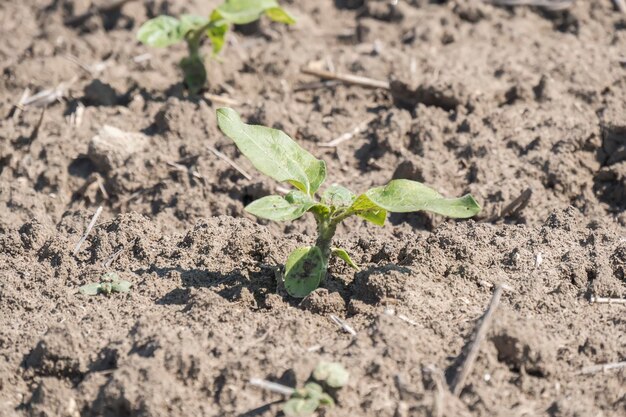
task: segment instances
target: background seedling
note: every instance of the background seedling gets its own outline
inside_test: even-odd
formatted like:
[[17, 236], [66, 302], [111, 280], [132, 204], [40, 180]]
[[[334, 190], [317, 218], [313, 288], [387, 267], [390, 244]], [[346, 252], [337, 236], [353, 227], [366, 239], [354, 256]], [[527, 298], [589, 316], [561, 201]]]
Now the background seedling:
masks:
[[311, 415], [321, 406], [334, 406], [334, 399], [327, 391], [335, 390], [341, 388], [347, 384], [349, 377], [348, 371], [339, 363], [321, 362], [315, 369], [312, 374], [310, 381], [305, 384], [303, 388], [295, 390], [291, 397], [283, 406], [283, 411], [286, 416], [302, 417]]
[[296, 21], [283, 9], [279, 5], [277, 0], [227, 0], [211, 12], [208, 18], [195, 15], [182, 15], [178, 19], [171, 16], [162, 15], [145, 22], [140, 28], [137, 34], [137, 39], [147, 45], [155, 47], [166, 47], [180, 42], [185, 41], [188, 48], [188, 56], [181, 60], [180, 66], [183, 71], [185, 83], [191, 94], [197, 93], [205, 84], [207, 80], [207, 75], [203, 57], [200, 53], [200, 46], [205, 36], [209, 38], [212, 44], [212, 52], [214, 57], [223, 49], [226, 34], [232, 24], [246, 24], [256, 21], [263, 15], [268, 16], [271, 20], [287, 24], [292, 24]]
[[445, 198], [434, 190], [418, 182], [404, 179], [393, 180], [383, 186], [373, 188], [357, 196], [341, 185], [333, 184], [322, 193], [320, 201], [316, 200], [315, 196], [326, 177], [326, 164], [303, 149], [282, 131], [262, 126], [244, 124], [234, 109], [220, 107], [217, 111], [218, 124], [223, 133], [233, 140], [239, 149], [259, 171], [281, 182], [286, 182], [297, 188], [284, 196], [267, 196], [252, 202], [245, 208], [248, 212], [261, 218], [277, 221], [295, 220], [310, 211], [316, 219], [318, 235], [315, 245], [298, 248], [290, 254], [285, 265], [284, 281], [287, 292], [292, 296], [302, 298], [317, 288], [325, 279], [330, 256], [337, 256], [353, 268], [358, 268], [344, 249], [332, 247], [332, 239], [339, 224], [348, 217], [356, 215], [376, 225], [383, 226], [388, 212], [411, 212], [423, 210], [454, 218], [469, 218], [480, 212], [480, 206], [470, 194], [457, 198]]
[[132, 283], [128, 281], [119, 278], [118, 274], [111, 272], [103, 274], [101, 281], [102, 282], [86, 284], [80, 288], [80, 293], [88, 295], [97, 295], [101, 293], [108, 296], [114, 292], [124, 293], [129, 291]]

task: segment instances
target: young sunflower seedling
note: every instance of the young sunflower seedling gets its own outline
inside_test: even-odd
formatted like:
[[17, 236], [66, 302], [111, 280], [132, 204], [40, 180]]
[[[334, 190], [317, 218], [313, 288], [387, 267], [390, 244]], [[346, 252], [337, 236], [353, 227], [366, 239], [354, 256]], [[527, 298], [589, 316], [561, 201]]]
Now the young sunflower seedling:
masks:
[[296, 249], [289, 256], [285, 265], [284, 281], [286, 290], [291, 296], [303, 298], [318, 287], [325, 280], [330, 256], [336, 256], [353, 268], [359, 269], [344, 249], [332, 246], [332, 240], [339, 224], [348, 217], [356, 215], [378, 226], [383, 226], [388, 212], [413, 212], [423, 210], [454, 218], [469, 218], [480, 212], [480, 206], [470, 194], [457, 198], [445, 198], [434, 190], [418, 182], [404, 179], [391, 180], [387, 185], [373, 188], [359, 195], [354, 194], [344, 186], [333, 184], [322, 193], [319, 202], [314, 196], [326, 178], [326, 164], [302, 148], [282, 131], [262, 126], [244, 124], [235, 110], [220, 107], [217, 111], [218, 125], [223, 133], [234, 141], [238, 148], [259, 171], [279, 181], [291, 184], [296, 189], [283, 196], [267, 196], [254, 201], [244, 209], [257, 217], [277, 221], [288, 221], [296, 219], [310, 211], [316, 219], [318, 235], [315, 245]]
[[291, 417], [302, 417], [311, 415], [321, 406], [334, 406], [334, 398], [328, 393], [343, 387], [348, 383], [349, 375], [348, 371], [339, 363], [321, 362], [315, 369], [312, 374], [310, 381], [305, 384], [303, 388], [295, 390], [288, 401], [284, 403], [282, 408], [285, 415]]
[[125, 293], [129, 291], [132, 283], [128, 281], [120, 279], [117, 273], [110, 272], [104, 274], [101, 279], [102, 282], [86, 284], [80, 288], [80, 293], [87, 295], [94, 295], [103, 294], [110, 296], [112, 292]]
[[140, 28], [137, 34], [137, 39], [147, 45], [154, 47], [165, 47], [185, 41], [188, 49], [188, 56], [181, 60], [180, 65], [184, 75], [184, 81], [191, 94], [195, 94], [201, 90], [207, 81], [207, 74], [200, 48], [202, 41], [206, 35], [211, 42], [213, 56], [217, 55], [223, 48], [227, 31], [234, 24], [241, 25], [251, 23], [265, 15], [274, 21], [287, 24], [292, 24], [296, 21], [283, 9], [279, 5], [277, 0], [227, 0], [211, 12], [208, 18], [195, 15], [183, 15], [178, 19], [172, 16], [162, 15], [145, 22]]

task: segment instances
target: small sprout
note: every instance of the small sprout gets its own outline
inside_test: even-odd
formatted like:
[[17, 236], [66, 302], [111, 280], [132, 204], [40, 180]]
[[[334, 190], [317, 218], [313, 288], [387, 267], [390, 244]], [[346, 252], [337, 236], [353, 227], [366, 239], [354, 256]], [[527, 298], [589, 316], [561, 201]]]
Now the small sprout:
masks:
[[293, 417], [303, 417], [311, 415], [321, 406], [334, 406], [335, 401], [331, 395], [323, 389], [325, 388], [336, 389], [347, 385], [349, 374], [341, 364], [335, 363], [322, 362], [317, 366], [312, 375], [313, 380], [306, 383], [303, 388], [297, 390], [291, 395], [290, 399], [283, 404], [283, 411], [286, 416]]
[[296, 188], [284, 196], [267, 196], [251, 202], [244, 210], [258, 217], [275, 221], [292, 221], [311, 211], [317, 223], [318, 236], [314, 246], [298, 248], [289, 255], [285, 268], [284, 281], [287, 292], [294, 297], [303, 298], [324, 282], [330, 256], [336, 256], [353, 268], [359, 269], [345, 249], [332, 247], [332, 240], [339, 224], [348, 217], [356, 215], [378, 226], [384, 225], [388, 212], [404, 212], [427, 211], [453, 218], [468, 218], [477, 214], [481, 208], [470, 194], [457, 198], [446, 198], [434, 190], [418, 182], [404, 179], [396, 179], [383, 186], [375, 187], [359, 195], [355, 195], [345, 187], [335, 184], [328, 187], [321, 195], [320, 201], [316, 200], [316, 194], [326, 178], [326, 164], [302, 148], [282, 131], [262, 126], [245, 124], [234, 110], [220, 107], [217, 111], [218, 125], [222, 132], [234, 141], [237, 147], [259, 171], [280, 182], [286, 182]]
[[132, 284], [131, 282], [125, 280], [121, 280], [117, 273], [110, 272], [103, 275], [100, 283], [92, 283], [84, 285], [80, 289], [80, 293], [87, 295], [97, 295], [101, 293], [109, 296], [112, 292], [125, 293], [129, 291]]
[[348, 383], [349, 375], [348, 371], [339, 363], [333, 362], [321, 362], [315, 369], [313, 373], [313, 378], [318, 381], [326, 383], [330, 388], [340, 388], [344, 386]]
[[137, 39], [147, 45], [154, 47], [167, 47], [184, 41], [187, 45], [189, 55], [181, 60], [180, 65], [184, 75], [184, 81], [191, 94], [196, 94], [203, 88], [207, 80], [207, 75], [203, 57], [200, 53], [200, 46], [205, 36], [209, 39], [212, 45], [212, 55], [217, 57], [224, 45], [227, 32], [232, 25], [248, 24], [259, 19], [264, 15], [274, 21], [290, 25], [296, 22], [286, 11], [281, 8], [276, 0], [226, 0], [207, 17], [192, 15], [182, 15], [178, 19], [172, 16], [162, 15], [147, 21], [139, 29], [137, 33]]

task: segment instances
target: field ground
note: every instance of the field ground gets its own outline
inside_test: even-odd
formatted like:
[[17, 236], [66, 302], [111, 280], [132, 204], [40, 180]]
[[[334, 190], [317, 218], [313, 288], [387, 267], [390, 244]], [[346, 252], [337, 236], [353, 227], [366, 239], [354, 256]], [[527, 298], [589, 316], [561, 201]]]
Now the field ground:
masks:
[[[276, 191], [278, 184], [260, 176], [215, 125], [220, 100], [186, 96], [176, 63], [186, 54], [183, 46], [156, 51], [134, 41], [138, 25], [156, 14], [208, 13], [217, 1], [139, 1], [82, 20], [70, 19], [89, 10], [88, 0], [13, 0], [0, 2], [0, 412], [1, 416], [271, 416], [279, 413], [282, 396], [249, 385], [250, 378], [262, 378], [300, 387], [320, 360], [340, 361], [351, 373], [350, 384], [337, 394], [337, 407], [321, 412], [326, 416], [626, 416], [626, 369], [580, 373], [589, 366], [626, 361], [626, 305], [590, 303], [591, 296], [626, 299], [626, 18], [608, 1], [577, 1], [560, 12], [542, 7], [502, 7], [471, 0], [390, 2], [369, 0], [282, 1], [298, 22], [290, 28], [267, 22], [232, 32], [220, 61], [209, 61], [208, 95], [228, 97], [247, 121], [281, 128], [328, 165], [329, 179], [359, 192], [397, 177], [419, 180], [453, 197], [470, 191], [485, 209], [474, 221], [451, 221], [425, 214], [392, 215], [380, 230], [353, 218], [338, 231], [338, 238], [363, 268], [356, 273], [334, 262], [326, 285], [301, 302], [286, 295], [276, 282], [277, 268], [293, 248], [314, 240], [315, 224], [309, 217], [287, 224], [258, 222], [242, 210], [246, 203]], [[476, 325], [499, 283], [507, 286], [473, 368], [457, 398], [446, 386], [459, 370]], [[134, 283], [129, 294], [87, 297], [77, 290], [109, 270]], [[301, 72], [303, 66], [390, 81], [390, 88], [370, 89], [321, 80]], [[44, 108], [34, 103], [16, 108], [26, 88], [32, 95], [46, 89], [53, 100]], [[79, 252], [73, 250], [99, 205], [104, 210]], [[125, 146], [113, 146], [107, 125], [131, 133]], [[358, 132], [335, 148], [319, 146], [357, 128]], [[216, 154], [216, 149], [250, 172], [250, 180]], [[336, 315], [354, 328], [356, 336], [343, 331], [329, 316]]]

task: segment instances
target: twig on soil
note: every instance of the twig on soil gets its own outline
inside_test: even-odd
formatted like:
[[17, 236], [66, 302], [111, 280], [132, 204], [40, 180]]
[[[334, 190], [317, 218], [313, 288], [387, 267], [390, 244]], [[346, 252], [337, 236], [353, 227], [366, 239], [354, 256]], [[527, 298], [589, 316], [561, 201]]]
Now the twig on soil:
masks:
[[249, 174], [241, 167], [231, 159], [221, 152], [214, 148], [209, 146], [209, 150], [215, 155], [227, 163], [233, 168], [237, 171], [248, 180], [252, 180], [252, 176]]
[[455, 375], [450, 384], [450, 389], [454, 395], [459, 396], [467, 378], [472, 369], [479, 352], [481, 343], [485, 337], [493, 319], [494, 314], [499, 304], [502, 293], [504, 289], [503, 285], [498, 285], [493, 294], [490, 303], [481, 320], [473, 337], [473, 339], [469, 347], [468, 353], [461, 367]]
[[108, 269], [111, 265], [114, 260], [124, 251], [124, 248], [122, 247], [109, 256], [102, 264], [103, 267]]
[[346, 332], [352, 335], [352, 336], [356, 336], [357, 332], [346, 322], [335, 315], [331, 314], [329, 316], [333, 322], [337, 324], [339, 326]]
[[44, 107], [62, 98], [66, 95], [68, 87], [78, 80], [78, 77], [74, 76], [71, 80], [66, 82], [62, 82], [56, 87], [51, 89], [47, 89], [43, 90], [36, 94], [31, 96], [24, 100], [22, 104], [23, 107], [31, 106], [38, 107]]
[[79, 15], [70, 17], [63, 22], [65, 26], [76, 26], [82, 24], [86, 20], [95, 15], [102, 13], [106, 13], [120, 8], [127, 3], [132, 2], [137, 0], [117, 0], [109, 4], [98, 7], [97, 6], [93, 6], [87, 11]]
[[337, 80], [347, 84], [358, 85], [367, 88], [374, 88], [389, 89], [390, 87], [389, 82], [377, 80], [371, 78], [349, 74], [345, 74], [326, 71], [309, 68], [302, 68], [300, 72], [310, 75], [316, 76], [323, 79], [332, 80]]
[[433, 415], [437, 417], [442, 417], [444, 414], [445, 396], [444, 385], [445, 378], [442, 371], [434, 365], [428, 365], [423, 369], [430, 374], [435, 385], [437, 393], [435, 398], [435, 402], [433, 411]]
[[619, 12], [624, 13], [626, 14], [626, 2], [623, 0], [613, 0], [613, 2], [616, 8]]
[[522, 211], [528, 204], [532, 196], [533, 190], [529, 187], [523, 191], [520, 195], [498, 213], [487, 218], [482, 222], [494, 222], [509, 215], [515, 215]]
[[551, 10], [563, 10], [570, 7], [573, 4], [574, 0], [483, 0], [484, 2], [493, 4], [499, 6], [529, 6], [540, 7]]
[[579, 373], [580, 374], [591, 374], [599, 372], [606, 372], [611, 370], [615, 370], [619, 369], [626, 368], [626, 360], [621, 362], [617, 362], [583, 367]]
[[610, 298], [593, 296], [593, 294], [590, 298], [590, 301], [593, 305], [593, 303], [602, 304], [626, 304], [626, 299], [622, 298]]
[[249, 381], [250, 384], [254, 386], [274, 392], [280, 394], [288, 396], [292, 395], [296, 391], [293, 388], [277, 383], [257, 378], [251, 378]]
[[[19, 116], [24, 109], [24, 103], [28, 98], [30, 95], [30, 89], [26, 88], [25, 88], [19, 100], [12, 110], [12, 114], [13, 120], [17, 120]], [[8, 115], [11, 116], [11, 114]]]
[[374, 115], [364, 120], [351, 130], [328, 142], [318, 144], [318, 146], [323, 147], [336, 147], [342, 143], [347, 141], [351, 139], [356, 135], [365, 130], [370, 123], [375, 120], [378, 116]]
[[95, 224], [103, 209], [103, 207], [99, 206], [91, 220], [84, 234], [76, 245], [74, 249], [73, 254], [75, 255], [79, 252], [82, 245], [91, 231]]
[[325, 81], [318, 81], [307, 83], [301, 84], [295, 87], [293, 91], [296, 92], [311, 90], [323, 88], [330, 88], [341, 84], [341, 82], [337, 80], [327, 80]]
[[222, 96], [208, 93], [204, 93], [204, 98], [214, 103], [229, 106], [236, 107], [241, 105], [241, 103], [240, 102], [236, 100], [226, 96]]

